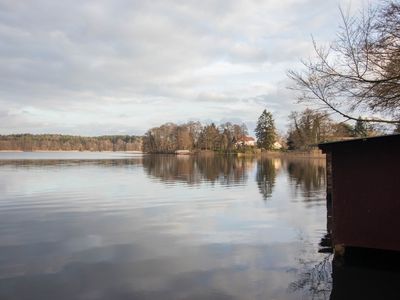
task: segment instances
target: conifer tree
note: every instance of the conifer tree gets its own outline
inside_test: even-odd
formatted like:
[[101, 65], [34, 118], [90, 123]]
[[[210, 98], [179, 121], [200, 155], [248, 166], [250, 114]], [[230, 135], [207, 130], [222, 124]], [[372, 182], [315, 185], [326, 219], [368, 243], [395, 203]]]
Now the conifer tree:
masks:
[[273, 117], [271, 113], [264, 109], [264, 110], [258, 119], [257, 124], [255, 131], [255, 134], [257, 138], [257, 144], [259, 148], [263, 148], [267, 150], [271, 150], [276, 140], [275, 124], [274, 123]]

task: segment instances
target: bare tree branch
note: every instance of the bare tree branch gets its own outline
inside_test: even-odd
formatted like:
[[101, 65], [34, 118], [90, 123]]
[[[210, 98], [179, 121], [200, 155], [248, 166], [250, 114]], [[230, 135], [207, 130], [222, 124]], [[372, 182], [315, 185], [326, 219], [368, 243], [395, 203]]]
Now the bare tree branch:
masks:
[[[323, 104], [325, 108], [349, 120], [359, 120], [358, 114], [363, 111], [370, 115], [362, 120], [368, 122], [395, 124], [400, 124], [400, 3], [394, 2], [387, 2], [385, 6], [376, 9], [371, 7], [363, 11], [359, 17], [350, 16], [339, 9], [342, 24], [338, 33], [338, 38], [326, 48], [319, 46], [312, 36], [315, 58], [308, 61], [303, 61], [303, 68], [301, 72], [292, 70], [288, 70], [288, 76], [295, 85], [288, 88], [298, 91], [298, 101], [310, 101]], [[381, 117], [376, 117], [377, 113]]]

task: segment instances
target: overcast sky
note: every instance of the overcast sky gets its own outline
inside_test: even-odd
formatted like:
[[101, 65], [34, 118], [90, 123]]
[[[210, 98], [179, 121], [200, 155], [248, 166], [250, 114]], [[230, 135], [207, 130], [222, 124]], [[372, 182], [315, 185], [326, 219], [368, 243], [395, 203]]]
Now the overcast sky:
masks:
[[[143, 134], [147, 129], [169, 121], [180, 123], [195, 120], [220, 123], [225, 121], [244, 122], [252, 130], [258, 117], [264, 108], [272, 112], [279, 130], [285, 132], [289, 111], [303, 109], [288, 89], [287, 68], [299, 68], [299, 60], [311, 54], [311, 33], [321, 44], [333, 39], [339, 23], [338, 6], [351, 3], [328, 0], [233, 0], [171, 1], [97, 0], [93, 1], [17, 0], [0, 0], [0, 134], [17, 133], [62, 133], [86, 135], [115, 134]], [[350, 9], [355, 10], [361, 8], [362, 0], [352, 0]]]

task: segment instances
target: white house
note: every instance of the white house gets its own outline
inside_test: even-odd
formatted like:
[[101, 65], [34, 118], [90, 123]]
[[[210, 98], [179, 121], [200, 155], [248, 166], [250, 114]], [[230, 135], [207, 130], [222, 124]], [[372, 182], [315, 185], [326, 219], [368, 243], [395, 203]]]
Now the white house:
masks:
[[242, 137], [239, 141], [235, 144], [238, 146], [254, 146], [256, 145], [256, 141], [253, 137], [247, 136]]
[[281, 142], [280, 144], [277, 140], [276, 142], [274, 142], [273, 146], [272, 144], [272, 149], [277, 150], [283, 149], [282, 148]]

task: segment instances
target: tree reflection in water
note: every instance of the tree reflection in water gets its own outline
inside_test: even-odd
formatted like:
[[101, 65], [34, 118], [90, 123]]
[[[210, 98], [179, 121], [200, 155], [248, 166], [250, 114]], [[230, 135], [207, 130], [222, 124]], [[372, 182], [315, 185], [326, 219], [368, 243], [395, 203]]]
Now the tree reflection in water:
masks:
[[204, 181], [226, 185], [236, 185], [245, 183], [248, 179], [248, 175], [253, 168], [257, 165], [256, 170], [256, 181], [260, 192], [265, 200], [271, 197], [275, 183], [277, 173], [282, 163], [280, 159], [262, 158], [256, 161], [253, 157], [244, 157], [216, 155], [190, 156], [160, 155], [148, 155], [143, 158], [143, 165], [148, 175], [159, 179], [164, 182], [183, 182], [190, 185], [195, 185]]
[[146, 172], [149, 176], [159, 179], [164, 182], [182, 182], [191, 185], [195, 185], [205, 181], [225, 185], [236, 185], [245, 183], [248, 179], [248, 175], [252, 169], [256, 166], [256, 180], [258, 188], [264, 200], [269, 199], [272, 195], [276, 181], [276, 177], [282, 167], [285, 167], [289, 175], [290, 180], [294, 183], [296, 193], [300, 191], [306, 199], [314, 199], [318, 194], [318, 200], [321, 200], [321, 191], [324, 192], [325, 184], [325, 162], [322, 160], [289, 160], [278, 158], [263, 157], [256, 160], [254, 157], [244, 157], [216, 155], [181, 156], [171, 155], [148, 155], [143, 157], [143, 165]]
[[[303, 238], [299, 238], [304, 244], [304, 252], [300, 253], [297, 259], [300, 267], [294, 271], [297, 275], [297, 280], [293, 282], [289, 285], [288, 290], [292, 292], [299, 292], [303, 291], [311, 299], [329, 299], [332, 287], [332, 258], [329, 235], [325, 233], [318, 244]], [[324, 205], [326, 200], [325, 160], [321, 159], [295, 158], [288, 158], [284, 162], [288, 177], [294, 192], [294, 199], [301, 199], [306, 202], [316, 201]]]
[[325, 169], [325, 159], [304, 159], [291, 159], [287, 161], [287, 172], [288, 172], [290, 181], [292, 182], [295, 189], [295, 194], [300, 192], [305, 199], [310, 201], [315, 200], [325, 200], [325, 193], [320, 193], [325, 191], [326, 184]]
[[143, 158], [143, 165], [146, 172], [149, 176], [159, 179], [164, 182], [182, 182], [191, 185], [195, 185], [205, 181], [213, 183], [219, 183], [223, 185], [236, 185], [245, 183], [248, 178], [248, 171], [255, 166], [252, 158], [239, 158], [235, 156], [210, 155], [188, 156], [164, 155], [148, 155]]
[[275, 183], [277, 172], [281, 164], [280, 159], [262, 158], [257, 161], [256, 179], [259, 190], [262, 195], [264, 200], [266, 200], [271, 197]]
[[298, 280], [290, 284], [288, 289], [292, 292], [301, 291], [307, 291], [307, 294], [311, 296], [311, 299], [329, 299], [331, 293], [332, 285], [332, 265], [331, 261], [332, 259], [332, 255], [325, 255], [320, 261], [316, 262], [310, 262], [305, 259], [299, 259], [300, 265], [302, 266], [301, 270], [298, 274]]

